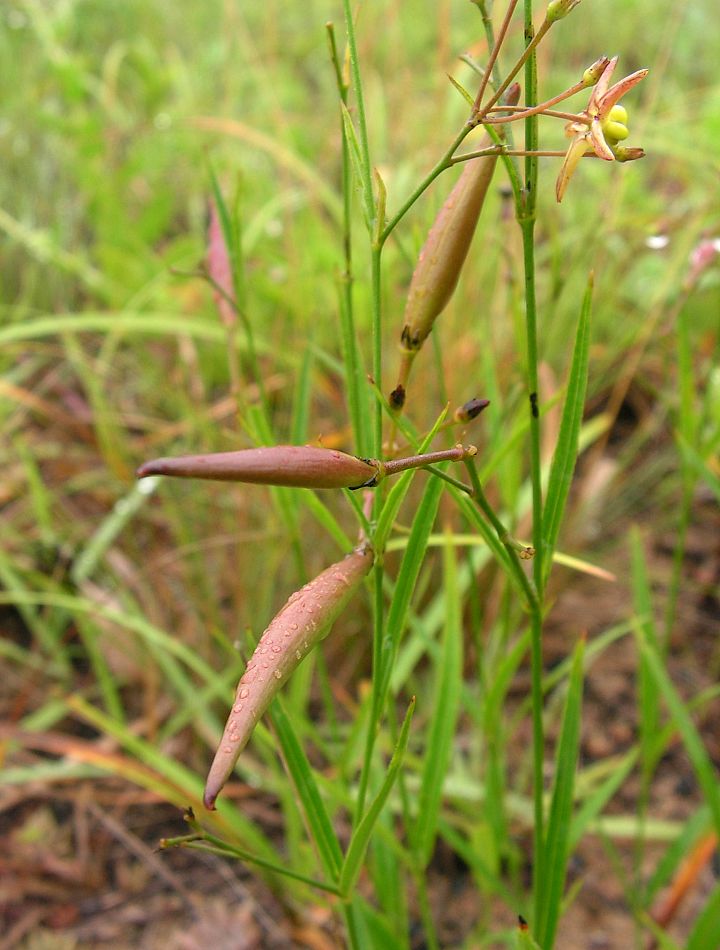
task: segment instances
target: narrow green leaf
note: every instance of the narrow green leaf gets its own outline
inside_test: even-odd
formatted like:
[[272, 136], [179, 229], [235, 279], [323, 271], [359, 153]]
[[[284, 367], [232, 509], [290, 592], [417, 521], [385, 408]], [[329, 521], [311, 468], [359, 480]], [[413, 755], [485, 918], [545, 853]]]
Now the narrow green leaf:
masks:
[[376, 719], [382, 709], [400, 639], [405, 628], [410, 601], [425, 557], [427, 542], [434, 523], [444, 485], [440, 479], [428, 479], [422, 499], [414, 517], [411, 531], [395, 584], [395, 589], [385, 626], [385, 633], [379, 657], [379, 665], [373, 681], [373, 707]]
[[386, 222], [386, 213], [387, 191], [384, 181], [378, 170], [374, 168], [374, 176], [377, 193], [377, 201], [375, 215], [375, 224], [373, 238], [374, 242], [378, 245], [382, 243], [382, 236]]
[[676, 435], [677, 442], [684, 461], [705, 483], [720, 504], [720, 479], [712, 469], [708, 461], [692, 446], [687, 441], [679, 432]]
[[353, 542], [344, 531], [336, 518], [321, 498], [314, 491], [306, 491], [303, 496], [303, 507], [311, 513], [315, 519], [335, 542], [342, 553], [346, 553], [353, 548]]
[[664, 854], [656, 864], [655, 869], [645, 889], [646, 904], [650, 905], [660, 889], [668, 885], [680, 864], [688, 855], [699, 838], [707, 833], [712, 828], [712, 817], [708, 808], [703, 805], [688, 819], [677, 838], [668, 845]]
[[399, 939], [405, 939], [405, 949], [410, 950], [406, 940], [409, 932], [408, 894], [406, 889], [405, 864], [398, 852], [400, 845], [396, 836], [396, 817], [389, 808], [380, 815], [377, 826], [377, 831], [370, 844], [368, 863], [373, 885], [374, 893], [387, 925]]
[[474, 98], [462, 84], [451, 75], [447, 73], [447, 77], [453, 86], [460, 94], [471, 108], [474, 108], [475, 104]]
[[374, 908], [358, 894], [353, 894], [352, 907], [359, 932], [354, 935], [356, 939], [352, 944], [353, 950], [407, 950], [407, 942], [400, 940], [390, 929], [386, 918]]
[[[180, 335], [228, 346], [227, 331], [225, 327], [205, 319], [183, 316], [181, 320], [177, 312], [162, 313], [120, 310], [100, 312], [86, 311], [80, 314], [71, 313], [37, 317], [12, 324], [0, 329], [0, 346], [48, 336], [57, 336], [67, 332], [90, 332], [111, 333], [119, 337], [129, 334], [176, 337]], [[279, 355], [275, 346], [270, 347], [263, 341], [255, 340], [258, 352], [267, 352], [271, 349], [276, 358], [282, 357], [286, 365], [295, 365], [298, 360], [297, 354], [290, 351]], [[247, 349], [245, 341], [237, 337], [232, 344], [241, 352]]]
[[675, 688], [663, 663], [656, 646], [651, 642], [642, 628], [638, 628], [636, 634], [640, 644], [640, 649], [656, 687], [662, 696], [667, 706], [671, 717], [680, 735], [711, 813], [716, 832], [720, 835], [720, 786], [715, 768], [684, 703]]
[[572, 822], [574, 788], [579, 749], [583, 680], [584, 639], [575, 648], [568, 686], [568, 692], [558, 746], [555, 777], [546, 832], [543, 865], [546, 872], [545, 877], [540, 883], [534, 930], [541, 947], [550, 950], [553, 945], [561, 908], [569, 854], [570, 831]]
[[231, 271], [233, 286], [233, 296], [235, 305], [241, 312], [244, 308], [245, 296], [243, 258], [243, 240], [239, 207], [235, 208], [233, 214], [229, 209], [213, 167], [210, 163], [209, 169], [211, 188], [220, 223]]
[[308, 440], [308, 431], [312, 393], [312, 374], [314, 363], [314, 352], [308, 348], [304, 352], [296, 384], [293, 402], [293, 412], [290, 430], [290, 442], [294, 445], [302, 445]]
[[717, 884], [705, 906], [698, 917], [689, 936], [686, 946], [686, 950], [709, 950], [709, 948], [720, 947], [720, 884]]
[[371, 231], [374, 214], [374, 205], [372, 194], [368, 194], [359, 140], [350, 113], [345, 104], [341, 103], [341, 110], [350, 160], [353, 172], [353, 176], [357, 190], [360, 196], [364, 220], [367, 228]]
[[387, 772], [379, 790], [353, 834], [346, 854], [339, 881], [341, 892], [346, 895], [350, 894], [357, 881], [372, 832], [384, 805], [397, 778], [407, 746], [412, 718], [415, 706], [414, 697], [409, 704]]
[[638, 757], [636, 751], [632, 750], [625, 755], [602, 783], [587, 796], [573, 818], [569, 838], [569, 848], [570, 854], [581, 840], [587, 829], [592, 824], [626, 779], [635, 765]]
[[462, 686], [463, 637], [460, 599], [457, 581], [457, 568], [454, 548], [448, 544], [444, 549], [445, 626], [441, 653], [436, 670], [436, 685], [431, 708], [432, 712], [424, 755], [424, 764], [418, 801], [417, 818], [413, 833], [414, 845], [421, 868], [425, 868], [430, 860], [437, 832], [437, 823], [442, 797], [443, 784], [452, 753], [454, 735], [459, 712]]
[[545, 507], [543, 513], [544, 562], [548, 571], [552, 561], [551, 557], [556, 545], [561, 525], [579, 450], [579, 435], [582, 422], [587, 384], [589, 359], [590, 319], [593, 279], [591, 275], [581, 308], [560, 428], [549, 477]]
[[288, 772], [294, 786], [305, 817], [310, 834], [318, 852], [326, 876], [333, 882], [337, 882], [342, 864], [342, 851], [313, 775], [309, 762], [286, 713], [282, 699], [278, 695], [271, 705], [271, 716], [278, 738]]
[[161, 480], [159, 476], [152, 476], [135, 483], [126, 495], [118, 499], [75, 558], [72, 566], [71, 575], [75, 584], [80, 585], [92, 576], [105, 554], [118, 536], [126, 527], [130, 521], [143, 507], [157, 488]]

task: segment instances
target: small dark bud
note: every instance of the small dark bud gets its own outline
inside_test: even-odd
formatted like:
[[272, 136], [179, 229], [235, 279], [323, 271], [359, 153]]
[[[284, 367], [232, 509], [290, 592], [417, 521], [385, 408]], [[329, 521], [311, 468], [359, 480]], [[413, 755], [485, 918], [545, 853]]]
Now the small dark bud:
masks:
[[454, 418], [456, 422], [469, 422], [478, 416], [491, 402], [486, 399], [473, 398], [457, 409], [454, 414]]
[[402, 385], [398, 385], [391, 393], [389, 399], [390, 404], [393, 409], [398, 411], [402, 409], [405, 403], [406, 395], [406, 390]]

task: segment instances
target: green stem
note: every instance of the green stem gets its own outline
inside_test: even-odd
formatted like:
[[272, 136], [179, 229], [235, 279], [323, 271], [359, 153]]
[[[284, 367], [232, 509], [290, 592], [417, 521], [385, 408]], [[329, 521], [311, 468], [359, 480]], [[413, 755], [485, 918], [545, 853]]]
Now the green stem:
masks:
[[[373, 379], [378, 388], [382, 386], [382, 325], [381, 270], [382, 244], [374, 244], [371, 249], [371, 310], [372, 332], [372, 357]], [[383, 453], [382, 446], [382, 430], [383, 408], [382, 403], [375, 398], [374, 408], [373, 454], [375, 458], [381, 458]]]
[[[369, 441], [365, 414], [362, 410], [362, 383], [361, 358], [358, 348], [354, 317], [353, 291], [352, 230], [352, 172], [345, 124], [340, 116], [341, 144], [341, 184], [343, 208], [343, 266], [339, 276], [340, 298], [341, 342], [346, 373], [348, 407], [357, 453], [363, 456], [369, 452]], [[326, 25], [331, 61], [333, 65], [338, 93], [341, 103], [346, 106], [348, 102], [348, 87], [344, 79], [336, 45], [333, 24]]]
[[472, 496], [473, 490], [463, 482], [449, 475], [440, 469], [435, 468], [433, 465], [422, 466], [424, 470], [425, 470], [461, 491]]
[[[531, 614], [531, 682], [533, 745], [534, 857], [533, 866], [534, 922], [540, 921], [545, 883], [543, 794], [544, 788], [544, 744], [542, 674], [543, 670], [542, 629], [542, 607], [544, 595], [540, 434], [537, 316], [534, 234], [538, 170], [538, 156], [527, 155], [525, 159], [525, 188], [523, 205], [518, 218], [522, 234], [526, 309], [526, 328], [528, 407], [530, 414], [530, 461], [532, 492], [532, 538], [535, 549], [534, 577], [538, 600]], [[532, 0], [524, 0], [525, 70], [526, 103], [530, 110], [537, 104], [537, 72], [535, 48], [549, 26], [547, 19], [534, 36]], [[538, 148], [538, 116], [533, 114], [525, 120], [525, 148], [529, 153]]]
[[[453, 166], [477, 158], [484, 157], [489, 155], [525, 157], [564, 157], [567, 151], [555, 150], [536, 150], [531, 153], [524, 149], [510, 149], [502, 145], [494, 145], [484, 149], [474, 152], [464, 153], [451, 159], [450, 164]], [[589, 154], [582, 157], [593, 157]]]
[[485, 3], [479, 5], [486, 33], [491, 51], [482, 81], [476, 97], [473, 112], [479, 112], [485, 90], [492, 74], [497, 79], [497, 72], [496, 63], [498, 55], [506, 36], [508, 28], [518, 0], [510, 0], [502, 23], [497, 38], [494, 38], [491, 18], [488, 15]]
[[407, 199], [381, 232], [380, 241], [383, 245], [391, 233], [410, 208], [440, 174], [452, 165], [452, 157], [459, 146], [476, 125], [467, 124], [463, 127], [439, 161]]
[[[479, 115], [481, 119], [498, 101], [522, 67], [526, 66], [526, 85], [529, 94], [529, 86], [527, 86], [528, 72], [528, 64], [532, 64], [534, 70], [536, 48], [552, 24], [545, 20], [535, 35], [532, 24], [532, 0], [525, 0], [525, 32], [527, 44], [523, 53]], [[535, 105], [534, 101], [528, 93], [528, 104]], [[527, 13], [530, 6], [530, 19]]]
[[538, 613], [538, 599], [536, 593], [521, 566], [518, 554], [518, 547], [521, 547], [511, 536], [498, 517], [487, 499], [481, 485], [473, 457], [468, 457], [464, 459], [473, 489], [472, 496], [474, 501], [481, 510], [493, 527], [498, 537], [508, 554], [510, 566], [514, 576], [525, 595], [528, 609], [533, 613]]

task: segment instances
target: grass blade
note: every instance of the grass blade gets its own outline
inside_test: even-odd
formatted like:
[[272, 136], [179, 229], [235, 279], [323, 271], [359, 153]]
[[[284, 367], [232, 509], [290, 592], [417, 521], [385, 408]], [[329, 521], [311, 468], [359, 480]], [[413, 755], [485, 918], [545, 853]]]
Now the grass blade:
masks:
[[720, 946], [720, 885], [717, 885], [696, 921], [688, 940], [685, 950], [704, 950], [708, 948]]
[[663, 663], [656, 645], [652, 643], [643, 629], [639, 627], [636, 632], [642, 657], [658, 691], [664, 700], [673, 721], [680, 735], [711, 813], [716, 832], [720, 835], [720, 787], [717, 780], [717, 774], [709, 755], [684, 703], [675, 688]]
[[558, 746], [556, 772], [546, 833], [544, 864], [546, 875], [540, 883], [534, 931], [541, 947], [551, 950], [554, 942], [561, 907], [568, 861], [575, 780], [579, 749], [583, 678], [584, 639], [575, 648], [568, 686], [568, 692]]
[[339, 882], [342, 893], [348, 895], [356, 884], [372, 832], [398, 775], [408, 743], [410, 726], [415, 706], [414, 697], [408, 707], [388, 769], [380, 789], [368, 808], [352, 837], [344, 860]]
[[583, 301], [577, 328], [575, 343], [567, 387], [567, 391], [559, 433], [549, 477], [543, 520], [544, 565], [547, 573], [552, 563], [552, 553], [556, 545], [579, 450], [579, 435], [582, 421], [587, 384], [589, 359], [590, 321], [593, 281], [591, 276]]
[[333, 882], [337, 881], [342, 864], [342, 851], [312, 772], [309, 762], [286, 713], [282, 700], [278, 696], [273, 703], [271, 710], [272, 720], [279, 740], [287, 770], [294, 785], [307, 822], [311, 837], [318, 851], [325, 873]]
[[373, 720], [376, 721], [383, 707], [399, 642], [405, 627], [411, 598], [424, 560], [428, 541], [435, 519], [444, 485], [440, 479], [428, 479], [422, 499], [414, 517], [411, 531], [396, 581], [395, 590], [385, 626], [386, 634], [381, 645], [374, 682]]
[[453, 742], [459, 711], [462, 686], [463, 638], [460, 600], [457, 581], [457, 568], [454, 548], [446, 544], [444, 552], [445, 627], [441, 654], [436, 671], [436, 687], [431, 707], [432, 713], [424, 756], [424, 765], [418, 803], [417, 822], [413, 831], [414, 845], [420, 867], [425, 868], [430, 860], [436, 835], [444, 780], [452, 753]]

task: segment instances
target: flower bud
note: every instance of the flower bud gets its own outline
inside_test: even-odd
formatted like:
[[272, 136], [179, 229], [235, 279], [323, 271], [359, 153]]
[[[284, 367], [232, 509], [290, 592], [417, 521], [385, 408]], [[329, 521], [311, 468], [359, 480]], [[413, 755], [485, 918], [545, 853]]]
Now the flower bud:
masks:
[[380, 465], [373, 460], [365, 460], [335, 450], [309, 446], [271, 446], [228, 452], [157, 459], [143, 464], [136, 473], [140, 478], [150, 475], [162, 475], [296, 487], [319, 488], [355, 488], [374, 484], [380, 473]]
[[[435, 320], [448, 303], [457, 284], [497, 162], [497, 154], [468, 160], [461, 175], [434, 222], [419, 256], [407, 297], [400, 347], [411, 353], [420, 349], [431, 330]], [[515, 105], [519, 99], [520, 87], [515, 85], [506, 97], [506, 105]], [[478, 150], [492, 146], [491, 138], [485, 135]]]
[[642, 147], [633, 147], [617, 146], [613, 148], [613, 153], [616, 161], [621, 162], [635, 161], [644, 157], [646, 153]]
[[583, 72], [582, 78], [582, 82], [585, 87], [590, 87], [596, 85], [601, 76], [610, 62], [610, 58], [605, 55], [595, 62]]
[[486, 399], [473, 398], [455, 410], [454, 415], [454, 421], [460, 423], [467, 423], [475, 418], [486, 408], [490, 405], [490, 401]]
[[368, 546], [360, 546], [341, 561], [333, 565], [292, 595], [264, 632], [237, 686], [235, 700], [207, 778], [203, 800], [207, 809], [213, 809], [218, 795], [231, 774], [241, 752], [249, 740], [255, 726], [273, 698], [292, 673], [315, 645], [322, 640], [372, 567], [374, 555]]
[[569, 14], [581, 0], [551, 0], [546, 11], [546, 20], [549, 22], [554, 22], [563, 18]]

